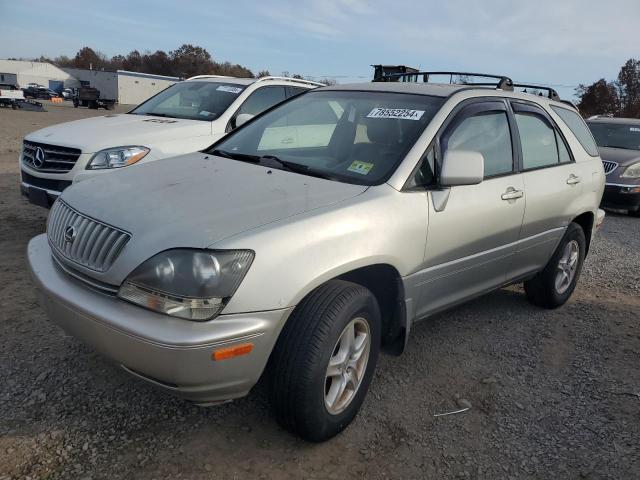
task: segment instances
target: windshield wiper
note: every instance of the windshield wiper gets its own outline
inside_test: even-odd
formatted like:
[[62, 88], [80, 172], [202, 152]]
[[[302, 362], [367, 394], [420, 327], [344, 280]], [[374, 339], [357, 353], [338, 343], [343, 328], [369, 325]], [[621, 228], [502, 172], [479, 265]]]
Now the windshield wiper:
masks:
[[[264, 165], [283, 170], [330, 180], [336, 180], [336, 178], [326, 173], [311, 169], [309, 166], [283, 160], [273, 155], [264, 155], [257, 160]], [[268, 161], [276, 165], [265, 165]]]
[[226, 158], [242, 161], [246, 161], [254, 163], [259, 163], [260, 156], [237, 153], [219, 149], [215, 149], [207, 153]]
[[308, 166], [295, 163], [283, 160], [273, 155], [265, 155], [261, 156], [237, 153], [219, 149], [215, 149], [207, 153], [226, 158], [247, 162], [255, 163], [267, 167], [306, 175], [331, 180], [337, 180], [341, 180], [329, 174], [312, 169]]
[[171, 115], [163, 113], [155, 113], [147, 112], [142, 115], [150, 116], [154, 116], [168, 118], [178, 118]]

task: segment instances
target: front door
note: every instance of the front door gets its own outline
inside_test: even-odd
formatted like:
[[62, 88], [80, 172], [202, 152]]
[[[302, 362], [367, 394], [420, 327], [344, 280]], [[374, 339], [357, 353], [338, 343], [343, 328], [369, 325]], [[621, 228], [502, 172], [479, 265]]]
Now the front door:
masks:
[[433, 200], [442, 196], [444, 192], [431, 192], [427, 246], [423, 268], [416, 279], [420, 294], [416, 312], [417, 317], [421, 317], [500, 286], [505, 282], [511, 268], [524, 213], [525, 189], [522, 175], [517, 172], [513, 144], [513, 119], [509, 116], [506, 103], [501, 100], [472, 102], [460, 111], [439, 138], [440, 159], [450, 149], [480, 152], [484, 158], [484, 180], [478, 184], [451, 187], [444, 207]]

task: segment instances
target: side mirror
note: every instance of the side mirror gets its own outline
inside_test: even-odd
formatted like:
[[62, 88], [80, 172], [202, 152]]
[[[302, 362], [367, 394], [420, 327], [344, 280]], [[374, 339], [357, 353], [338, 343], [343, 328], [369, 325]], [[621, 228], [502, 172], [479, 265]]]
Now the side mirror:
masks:
[[240, 113], [235, 119], [235, 127], [233, 128], [237, 128], [244, 124], [253, 118], [254, 118], [254, 115], [247, 113]]
[[444, 186], [472, 185], [481, 183], [484, 177], [484, 159], [481, 153], [473, 151], [455, 150], [445, 152], [440, 178], [440, 184]]

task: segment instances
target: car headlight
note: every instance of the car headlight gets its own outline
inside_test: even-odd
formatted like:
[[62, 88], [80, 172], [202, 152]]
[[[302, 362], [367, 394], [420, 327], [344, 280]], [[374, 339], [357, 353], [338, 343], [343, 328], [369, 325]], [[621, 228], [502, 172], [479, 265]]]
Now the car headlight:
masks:
[[118, 294], [120, 298], [152, 310], [173, 316], [196, 321], [208, 320], [219, 314], [238, 287], [248, 270], [254, 258], [253, 250], [224, 250], [218, 251], [208, 250], [176, 249], [162, 252], [147, 260], [134, 270], [120, 287]]
[[621, 177], [628, 178], [640, 178], [640, 162], [637, 162], [627, 167], [621, 175]]
[[118, 147], [102, 150], [94, 154], [89, 163], [86, 169], [103, 169], [118, 168], [134, 164], [146, 156], [150, 151], [148, 148], [140, 146], [129, 146], [127, 147]]

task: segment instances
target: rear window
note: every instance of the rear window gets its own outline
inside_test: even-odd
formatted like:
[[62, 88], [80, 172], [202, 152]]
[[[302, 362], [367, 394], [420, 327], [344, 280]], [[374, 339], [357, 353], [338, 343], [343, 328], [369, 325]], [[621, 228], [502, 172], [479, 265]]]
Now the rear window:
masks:
[[589, 155], [594, 156], [598, 156], [599, 154], [596, 144], [590, 131], [581, 116], [575, 111], [556, 106], [551, 106], [555, 113], [560, 117], [569, 128]]

